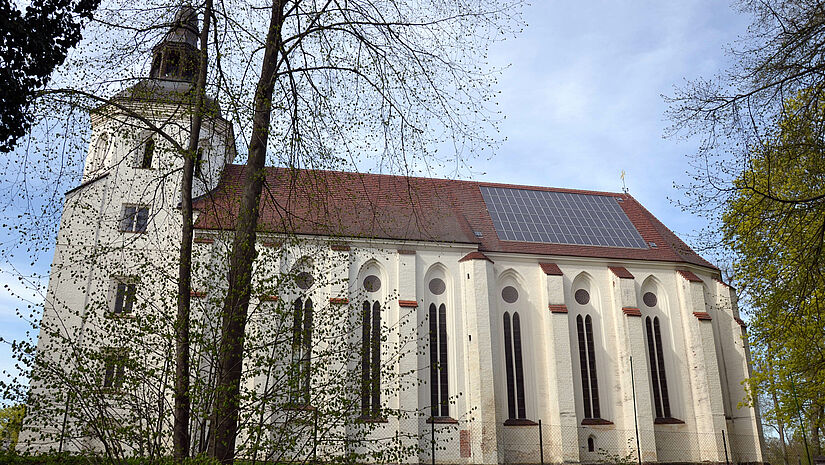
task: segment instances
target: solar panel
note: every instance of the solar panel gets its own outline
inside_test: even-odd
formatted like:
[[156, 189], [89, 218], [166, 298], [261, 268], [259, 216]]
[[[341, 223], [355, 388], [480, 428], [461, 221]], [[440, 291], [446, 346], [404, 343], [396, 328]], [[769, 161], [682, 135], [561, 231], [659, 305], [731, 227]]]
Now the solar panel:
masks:
[[500, 240], [633, 248], [647, 249], [647, 245], [620, 206], [617, 197], [598, 195], [480, 186], [481, 192], [497, 234]]

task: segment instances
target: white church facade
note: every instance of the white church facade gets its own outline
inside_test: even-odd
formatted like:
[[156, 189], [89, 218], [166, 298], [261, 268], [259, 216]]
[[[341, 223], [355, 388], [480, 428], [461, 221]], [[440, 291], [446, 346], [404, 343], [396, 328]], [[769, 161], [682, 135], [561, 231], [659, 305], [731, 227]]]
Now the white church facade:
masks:
[[[288, 383], [293, 404], [319, 404], [335, 370], [317, 365], [336, 324], [357, 352], [340, 364], [356, 378], [352, 407], [363, 421], [376, 423], [370, 434], [403, 437], [421, 447], [395, 461], [409, 463], [431, 462], [430, 437], [439, 437], [435, 463], [589, 463], [614, 461], [748, 463], [763, 462], [759, 408], [749, 404], [742, 382], [751, 374], [745, 327], [738, 313], [736, 291], [721, 281], [720, 271], [689, 248], [629, 194], [371, 174], [272, 168], [267, 171], [257, 243], [256, 290], [252, 300], [248, 331], [263, 334], [272, 329], [263, 308], [272, 304], [296, 313], [286, 331], [292, 338], [284, 351], [306, 376]], [[172, 391], [166, 387], [127, 384], [130, 370], [169, 366], [175, 355], [162, 335], [173, 319], [180, 231], [179, 190], [182, 159], [167, 136], [185, 145], [189, 117], [180, 101], [190, 84], [164, 53], [187, 49], [186, 32], [162, 42], [150, 79], [117, 97], [118, 107], [103, 108], [92, 115], [93, 132], [82, 184], [66, 194], [37, 353], [100, 388], [101, 408], [121, 412], [128, 406], [110, 400], [121, 385], [145, 394], [147, 408], [162, 410]], [[196, 185], [192, 317], [215, 329], [244, 168], [232, 164], [235, 154], [232, 125], [217, 114], [203, 128]], [[20, 438], [20, 449], [77, 451], [101, 449], [102, 443], [89, 431], [76, 395], [57, 394], [46, 372], [31, 381], [32, 399], [58, 398], [49, 414], [30, 413]], [[77, 366], [78, 352], [103, 348], [124, 355]], [[193, 353], [193, 377], [210, 377], [209, 358], [196, 348]], [[245, 390], [266, 390], [260, 365], [244, 377]], [[208, 442], [208, 415], [192, 426], [193, 437]]]

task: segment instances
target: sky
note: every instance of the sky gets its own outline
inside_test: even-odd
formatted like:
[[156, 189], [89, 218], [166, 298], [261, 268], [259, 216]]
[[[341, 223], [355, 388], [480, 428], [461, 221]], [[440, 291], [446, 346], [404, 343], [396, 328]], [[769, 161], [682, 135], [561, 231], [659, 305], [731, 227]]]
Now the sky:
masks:
[[[683, 195], [673, 185], [687, 182], [688, 154], [695, 153], [699, 140], [663, 139], [668, 123], [664, 114], [667, 107], [661, 95], [672, 95], [674, 86], [699, 77], [710, 77], [726, 67], [729, 59], [724, 51], [745, 32], [750, 19], [720, 0], [670, 1], [548, 1], [536, 0], [523, 11], [527, 26], [521, 35], [498, 44], [491, 51], [492, 64], [506, 68], [499, 80], [500, 107], [506, 118], [500, 125], [501, 134], [506, 140], [493, 158], [474, 160], [475, 179], [483, 181], [609, 191], [622, 190], [621, 172], [625, 170], [628, 191], [664, 223], [690, 243], [690, 236], [708, 225], [705, 220], [682, 211], [672, 202]], [[29, 326], [16, 315], [15, 309], [29, 305], [20, 295], [36, 306], [39, 298], [14, 277], [8, 265], [0, 265], [0, 336], [6, 341], [25, 338]], [[0, 342], [0, 370], [14, 371], [8, 345]], [[46, 251], [35, 268], [47, 271], [53, 253]]]
[[622, 190], [621, 171], [626, 171], [626, 185], [632, 195], [685, 240], [706, 225], [704, 220], [681, 211], [671, 200], [683, 196], [673, 185], [687, 182], [688, 154], [695, 153], [699, 141], [663, 137], [668, 124], [665, 114], [667, 106], [661, 95], [673, 95], [674, 86], [699, 77], [712, 77], [730, 62], [725, 52], [746, 30], [751, 19], [730, 7], [727, 1], [619, 1], [576, 2], [536, 1], [523, 12], [528, 25], [521, 37], [501, 43], [492, 51], [495, 64], [511, 64], [500, 80], [502, 93], [501, 106], [506, 118], [500, 129], [507, 139], [494, 158], [475, 164], [479, 180], [520, 184], [611, 191]]

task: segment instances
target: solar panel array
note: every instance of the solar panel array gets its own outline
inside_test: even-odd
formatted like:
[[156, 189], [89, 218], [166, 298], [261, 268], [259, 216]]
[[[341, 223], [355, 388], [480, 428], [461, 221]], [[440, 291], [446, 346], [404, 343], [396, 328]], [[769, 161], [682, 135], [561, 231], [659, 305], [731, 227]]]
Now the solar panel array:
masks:
[[648, 248], [646, 244], [621, 207], [616, 197], [608, 196], [481, 186], [481, 192], [497, 234], [500, 240], [632, 248]]

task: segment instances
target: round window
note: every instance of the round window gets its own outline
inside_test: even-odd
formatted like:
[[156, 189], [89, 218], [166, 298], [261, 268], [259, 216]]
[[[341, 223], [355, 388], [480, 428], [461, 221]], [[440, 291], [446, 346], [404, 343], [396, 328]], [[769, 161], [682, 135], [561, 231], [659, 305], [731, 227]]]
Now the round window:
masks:
[[435, 295], [440, 295], [444, 293], [446, 289], [446, 284], [441, 278], [435, 278], [430, 281], [428, 286], [431, 293]]
[[503, 300], [508, 303], [515, 303], [518, 299], [518, 293], [517, 289], [512, 286], [507, 286], [502, 289], [501, 295]]
[[587, 290], [583, 289], [578, 289], [575, 293], [575, 299], [578, 304], [582, 305], [586, 305], [590, 300], [590, 296]]
[[379, 290], [381, 286], [380, 278], [374, 275], [369, 275], [364, 279], [363, 284], [365, 290], [369, 292], [375, 292]]
[[299, 272], [295, 277], [295, 281], [297, 286], [302, 290], [306, 290], [313, 286], [314, 282], [313, 276], [309, 273], [304, 271], [305, 272]]
[[648, 292], [643, 295], [643, 301], [647, 307], [653, 307], [657, 305], [657, 297], [654, 293], [650, 292]]

